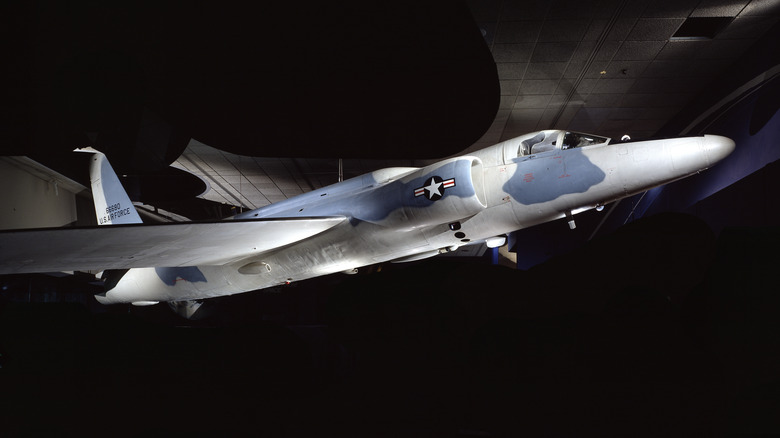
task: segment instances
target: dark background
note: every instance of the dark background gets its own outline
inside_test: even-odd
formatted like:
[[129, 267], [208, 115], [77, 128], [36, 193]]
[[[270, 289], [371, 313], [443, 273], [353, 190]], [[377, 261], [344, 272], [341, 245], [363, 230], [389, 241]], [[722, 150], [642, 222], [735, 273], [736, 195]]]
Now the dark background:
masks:
[[[164, 307], [100, 307], [90, 298], [96, 289], [79, 277], [5, 276], [0, 280], [0, 433], [4, 436], [107, 435], [427, 436], [740, 435], [780, 433], [780, 375], [777, 276], [779, 234], [777, 226], [777, 91], [776, 80], [718, 115], [707, 132], [731, 136], [739, 143], [733, 159], [697, 177], [674, 184], [649, 198], [624, 200], [592, 241], [588, 232], [605, 218], [594, 212], [579, 216], [577, 231], [557, 222], [513, 235], [514, 248], [529, 267], [518, 271], [490, 264], [488, 259], [452, 259], [376, 267], [354, 277], [334, 276], [208, 302], [201, 321], [182, 320]], [[270, 6], [263, 15], [227, 5], [68, 6], [42, 2], [13, 6], [4, 19], [15, 38], [9, 48], [2, 129], [3, 155], [27, 154], [66, 169], [73, 143], [93, 144], [109, 152], [118, 171], [166, 167], [194, 137], [236, 153], [295, 156], [356, 156], [433, 158], [457, 152], [481, 136], [494, 118], [499, 98], [495, 65], [466, 7], [457, 3], [351, 5], [354, 15], [345, 17], [315, 2]], [[778, 26], [658, 134], [673, 137], [712, 104], [777, 62]], [[299, 90], [298, 76], [313, 68], [319, 81]], [[273, 150], [246, 149], [260, 143], [275, 145]], [[365, 95], [381, 81], [382, 96]]]
[[[5, 302], [0, 317], [2, 349], [2, 411], [4, 432], [11, 435], [108, 434], [119, 436], [244, 434], [282, 436], [502, 436], [532, 435], [733, 436], [748, 433], [775, 433], [778, 429], [778, 305], [774, 249], [780, 242], [778, 228], [732, 228], [717, 237], [702, 220], [689, 215], [666, 213], [643, 219], [527, 271], [491, 265], [479, 260], [444, 259], [387, 268], [371, 274], [306, 281], [282, 290], [268, 290], [211, 300], [213, 316], [199, 321], [181, 320], [163, 305], [145, 308], [119, 307], [92, 313], [85, 304]], [[37, 292], [46, 285], [28, 278]]]

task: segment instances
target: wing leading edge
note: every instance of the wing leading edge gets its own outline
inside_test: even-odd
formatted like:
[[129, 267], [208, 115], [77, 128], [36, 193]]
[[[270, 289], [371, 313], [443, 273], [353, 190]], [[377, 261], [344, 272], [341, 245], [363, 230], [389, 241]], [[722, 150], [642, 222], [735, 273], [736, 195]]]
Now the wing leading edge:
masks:
[[212, 223], [179, 223], [152, 225], [118, 225], [107, 227], [64, 228], [0, 231], [0, 274], [92, 270], [209, 265], [219, 265], [294, 243], [325, 231], [343, 222], [347, 218], [345, 217], [287, 218], [238, 221], [224, 221]]

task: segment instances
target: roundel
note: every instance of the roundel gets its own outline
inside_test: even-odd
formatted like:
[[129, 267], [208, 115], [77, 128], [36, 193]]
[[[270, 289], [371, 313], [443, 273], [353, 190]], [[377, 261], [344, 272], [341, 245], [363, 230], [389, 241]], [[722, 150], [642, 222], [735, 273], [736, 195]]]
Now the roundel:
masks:
[[414, 193], [416, 197], [425, 195], [429, 200], [434, 201], [442, 198], [446, 189], [455, 186], [455, 178], [444, 180], [440, 177], [435, 175], [426, 179], [422, 187], [417, 188]]

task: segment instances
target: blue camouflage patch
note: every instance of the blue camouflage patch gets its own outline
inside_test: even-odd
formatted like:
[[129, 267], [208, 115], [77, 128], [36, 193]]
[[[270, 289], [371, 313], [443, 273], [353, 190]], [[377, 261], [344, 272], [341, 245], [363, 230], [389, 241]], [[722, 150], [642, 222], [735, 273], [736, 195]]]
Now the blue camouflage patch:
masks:
[[172, 286], [176, 285], [177, 280], [183, 280], [189, 282], [208, 282], [205, 276], [195, 265], [190, 267], [154, 267], [155, 271], [159, 278], [166, 284]]
[[517, 165], [516, 172], [504, 186], [503, 190], [518, 202], [525, 205], [530, 205], [552, 201], [566, 194], [583, 193], [606, 179], [606, 174], [585, 156], [582, 149], [571, 149], [564, 151], [557, 150], [539, 154], [533, 158], [524, 157], [516, 160]]

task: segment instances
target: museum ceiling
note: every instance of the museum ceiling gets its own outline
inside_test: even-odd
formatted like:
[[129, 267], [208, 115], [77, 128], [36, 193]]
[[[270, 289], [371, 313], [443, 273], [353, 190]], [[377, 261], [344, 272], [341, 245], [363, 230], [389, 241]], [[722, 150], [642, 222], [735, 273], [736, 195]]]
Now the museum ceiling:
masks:
[[[436, 159], [484, 147], [532, 131], [551, 128], [575, 130], [617, 138], [629, 134], [634, 140], [651, 138], [736, 62], [780, 19], [780, 0], [556, 0], [470, 0], [466, 2], [344, 2], [338, 7], [312, 2], [263, 6], [252, 10], [203, 2], [180, 7], [102, 5], [91, 7], [42, 2], [23, 5], [9, 27], [28, 37], [15, 48], [9, 84], [2, 155], [26, 154], [78, 180], [67, 152], [77, 145], [92, 145], [106, 152], [120, 173], [140, 175], [159, 173], [170, 163], [203, 179], [210, 189], [204, 198], [248, 209], [262, 206], [338, 181], [340, 157], [345, 179], [381, 167], [422, 165]], [[156, 198], [176, 199], [177, 187], [196, 184], [180, 176], [156, 189]]]

